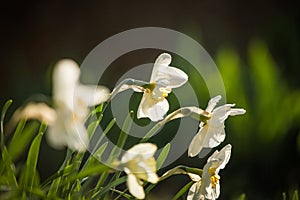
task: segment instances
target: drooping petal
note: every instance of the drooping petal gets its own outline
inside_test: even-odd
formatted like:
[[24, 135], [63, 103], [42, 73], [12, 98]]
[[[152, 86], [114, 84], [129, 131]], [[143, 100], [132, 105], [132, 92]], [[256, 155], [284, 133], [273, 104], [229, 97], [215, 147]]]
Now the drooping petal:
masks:
[[142, 186], [139, 182], [139, 181], [136, 177], [136, 176], [132, 174], [128, 174], [127, 180], [127, 184], [129, 191], [132, 195], [138, 199], [143, 199], [145, 198], [145, 194], [144, 190]]

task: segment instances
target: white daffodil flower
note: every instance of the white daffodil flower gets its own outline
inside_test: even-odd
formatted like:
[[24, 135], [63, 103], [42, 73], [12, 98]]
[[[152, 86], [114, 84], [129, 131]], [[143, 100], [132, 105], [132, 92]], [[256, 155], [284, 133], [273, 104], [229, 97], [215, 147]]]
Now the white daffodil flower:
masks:
[[231, 148], [232, 148], [230, 144], [227, 144], [220, 152], [216, 151], [208, 158], [207, 162], [204, 167], [202, 177], [198, 175], [192, 174], [190, 174], [191, 179], [196, 182], [191, 186], [191, 187], [188, 194], [187, 200], [203, 200], [207, 199], [210, 200], [214, 200], [218, 198], [220, 194], [220, 185], [219, 183], [220, 177], [218, 174], [220, 170], [221, 169], [225, 168], [225, 167], [229, 160], [231, 155]]
[[169, 66], [171, 62], [171, 55], [166, 53], [162, 53], [156, 60], [153, 68], [149, 86], [144, 92], [142, 99], [138, 108], [137, 114], [137, 118], [150, 118], [153, 122], [157, 121], [162, 120], [165, 115], [169, 109], [169, 104], [166, 98], [172, 90], [172, 88], [176, 88], [181, 86], [187, 82], [188, 76], [181, 70], [177, 68]]
[[149, 143], [141, 143], [134, 146], [127, 151], [123, 156], [121, 160], [120, 165], [121, 169], [123, 169], [128, 176], [127, 179], [127, 184], [130, 193], [138, 199], [145, 199], [145, 193], [142, 184], [143, 184], [142, 180], [152, 183], [157, 183], [159, 179], [156, 173], [156, 162], [153, 156], [157, 149], [156, 145]]
[[232, 116], [244, 114], [247, 110], [236, 108], [232, 108], [236, 104], [226, 104], [221, 106], [214, 109], [214, 108], [221, 98], [221, 95], [215, 97], [210, 100], [207, 107], [205, 111], [210, 114], [210, 118], [205, 122], [200, 122], [200, 128], [198, 132], [194, 137], [191, 142], [188, 150], [188, 154], [191, 158], [195, 156], [204, 148], [212, 148], [217, 146], [224, 141], [225, 137], [225, 127], [224, 123], [228, 116]]
[[78, 151], [85, 151], [88, 141], [88, 137], [84, 123], [89, 112], [89, 106], [93, 106], [106, 101], [109, 97], [109, 90], [103, 86], [89, 85], [82, 85], [79, 81], [80, 73], [80, 69], [77, 63], [69, 59], [65, 59], [58, 62], [54, 68], [53, 75], [53, 93], [54, 105], [57, 117], [55, 122], [50, 127], [46, 136], [51, 145], [58, 148], [65, 146]]

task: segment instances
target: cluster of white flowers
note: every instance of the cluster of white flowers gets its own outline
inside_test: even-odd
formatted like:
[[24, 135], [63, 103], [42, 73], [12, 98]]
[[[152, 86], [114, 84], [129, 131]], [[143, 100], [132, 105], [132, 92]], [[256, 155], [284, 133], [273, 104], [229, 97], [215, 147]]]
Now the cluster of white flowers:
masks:
[[[106, 101], [118, 93], [128, 89], [132, 89], [136, 92], [144, 92], [137, 113], [137, 118], [148, 118], [154, 122], [160, 121], [165, 123], [171, 120], [193, 114], [198, 116], [200, 120], [199, 129], [192, 140], [188, 149], [188, 156], [192, 157], [197, 156], [203, 148], [214, 148], [224, 141], [225, 137], [225, 120], [230, 116], [244, 114], [246, 110], [242, 109], [232, 108], [235, 104], [227, 104], [214, 108], [221, 98], [221, 96], [216, 96], [210, 100], [205, 110], [195, 107], [189, 107], [181, 108], [165, 117], [169, 109], [169, 103], [166, 98], [173, 88], [177, 88], [188, 82], [188, 77], [186, 73], [177, 68], [169, 66], [171, 62], [171, 56], [166, 53], [162, 53], [155, 61], [150, 81], [147, 85], [124, 84], [110, 93], [108, 89], [103, 86], [84, 85], [79, 82], [80, 74], [80, 68], [74, 61], [66, 59], [57, 63], [54, 69], [53, 76], [53, 92], [54, 108], [50, 108], [45, 104], [30, 104], [24, 108], [15, 113], [16, 118], [37, 118], [49, 125], [49, 129], [47, 135], [47, 139], [52, 146], [58, 148], [66, 146], [73, 150], [84, 152], [86, 150], [89, 140], [85, 126], [85, 122], [89, 112], [89, 107], [97, 105]], [[119, 163], [119, 168], [123, 169], [127, 175], [127, 185], [130, 193], [138, 199], [145, 199], [145, 194], [143, 187], [143, 180], [152, 183], [157, 183], [160, 179], [156, 173], [157, 170], [154, 155], [157, 149], [156, 144], [146, 143], [136, 144], [124, 154]], [[218, 198], [220, 193], [219, 176], [219, 170], [224, 168], [228, 162], [231, 154], [231, 145], [227, 144], [221, 151], [215, 151], [208, 159], [203, 169], [202, 175], [197, 174], [187, 173], [195, 183], [191, 187], [187, 199], [214, 199]], [[180, 112], [185, 109], [189, 111], [184, 114]]]

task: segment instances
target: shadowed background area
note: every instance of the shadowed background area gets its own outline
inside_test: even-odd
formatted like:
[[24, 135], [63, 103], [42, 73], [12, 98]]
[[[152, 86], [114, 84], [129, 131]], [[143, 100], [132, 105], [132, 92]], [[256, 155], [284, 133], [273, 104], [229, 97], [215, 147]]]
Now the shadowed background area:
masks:
[[[299, 186], [300, 170], [300, 138], [299, 134], [300, 114], [300, 94], [299, 67], [300, 37], [298, 8], [295, 1], [277, 2], [269, 1], [240, 1], [234, 0], [226, 1], [166, 1], [149, 1], [141, 3], [137, 1], [98, 1], [83, 2], [79, 1], [54, 1], [30, 3], [22, 2], [7, 2], [1, 5], [0, 12], [0, 76], [1, 106], [9, 98], [13, 99], [14, 103], [8, 114], [28, 100], [47, 100], [47, 98], [39, 95], [32, 97], [33, 93], [51, 95], [51, 68], [57, 60], [67, 57], [81, 63], [92, 49], [107, 38], [122, 31], [134, 28], [152, 26], [169, 28], [186, 34], [199, 42], [214, 59], [223, 77], [227, 93], [228, 102], [234, 102], [240, 107], [245, 107], [248, 113], [244, 116], [228, 120], [226, 128], [227, 135], [226, 142], [233, 145], [232, 159], [221, 175], [221, 199], [235, 198], [244, 193], [251, 199], [267, 199], [280, 198], [282, 192], [288, 192]], [[39, 169], [42, 178], [46, 178], [58, 167], [64, 156], [64, 151], [55, 151], [44, 142], [42, 148]], [[121, 57], [113, 64], [122, 68], [144, 63], [153, 62], [159, 51], [146, 50]], [[189, 179], [179, 176], [165, 181], [154, 190], [158, 193], [174, 195]], [[188, 160], [184, 154], [178, 163], [202, 167], [204, 161], [197, 159]], [[205, 96], [201, 106], [205, 107], [209, 97]], [[181, 61], [175, 59], [173, 66], [181, 66]], [[107, 80], [107, 85], [112, 89], [112, 84]], [[49, 160], [49, 155], [54, 157]]]

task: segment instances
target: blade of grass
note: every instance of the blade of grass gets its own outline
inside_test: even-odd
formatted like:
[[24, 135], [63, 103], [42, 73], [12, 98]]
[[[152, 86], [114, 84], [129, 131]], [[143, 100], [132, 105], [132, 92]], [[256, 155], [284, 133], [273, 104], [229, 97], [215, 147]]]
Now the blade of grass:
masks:
[[190, 187], [191, 187], [194, 182], [192, 181], [190, 182], [183, 187], [174, 197], [172, 200], [176, 200], [180, 198], [183, 194], [185, 194]]
[[46, 129], [46, 125], [45, 124], [41, 124], [40, 129], [38, 134], [33, 141], [31, 145], [29, 150], [27, 159], [24, 171], [22, 172], [24, 173], [21, 178], [20, 181], [20, 185], [23, 189], [24, 190], [29, 190], [30, 194], [35, 185], [37, 177], [37, 173], [36, 169], [39, 153], [41, 140], [44, 133]]
[[[127, 139], [127, 133], [129, 133], [132, 123], [133, 111], [130, 111], [130, 112], [127, 116], [123, 124], [121, 132], [117, 142], [117, 145], [115, 145], [110, 154], [109, 157], [106, 162], [109, 164], [110, 164], [120, 155], [121, 151], [125, 144]], [[108, 172], [104, 172], [101, 176], [97, 183], [96, 188], [95, 186], [96, 191], [100, 189], [105, 181], [108, 175]]]
[[8, 109], [12, 103], [13, 101], [11, 100], [7, 100], [2, 109], [1, 116], [1, 121], [0, 125], [1, 131], [1, 138], [0, 136], [1, 144], [1, 149], [3, 149], [5, 144], [4, 143], [4, 120], [6, 113]]
[[167, 157], [170, 150], [171, 145], [170, 144], [169, 142], [168, 144], [166, 144], [164, 148], [162, 150], [159, 156], [158, 155], [156, 166], [158, 171], [161, 167], [162, 167]]
[[123, 124], [119, 138], [118, 137], [117, 145], [115, 145], [111, 152], [111, 153], [108, 159], [108, 163], [110, 163], [117, 159], [121, 152], [126, 142], [127, 138], [127, 132], [128, 134], [131, 128], [133, 120], [132, 119], [132, 118], [134, 114], [133, 111], [130, 111], [130, 112], [127, 116]]
[[124, 177], [122, 177], [112, 182], [108, 183], [105, 187], [98, 189], [100, 190], [96, 190], [97, 192], [92, 197], [92, 199], [96, 199], [102, 197], [103, 194], [104, 196], [106, 192], [107, 192], [116, 186], [121, 184], [125, 182], [127, 178], [125, 175]]
[[[0, 176], [1, 174], [1, 180], [0, 182], [4, 185], [10, 186], [12, 190], [16, 190], [18, 189], [18, 185], [15, 174], [14, 165], [12, 161], [11, 157], [8, 152], [5, 146], [4, 147], [2, 150], [2, 159], [0, 163], [1, 171]], [[5, 178], [6, 176], [6, 180]]]
[[[39, 123], [35, 121], [28, 123], [28, 124], [24, 129], [22, 128], [23, 124], [23, 122], [20, 122], [20, 129], [23, 129], [22, 132], [15, 134], [12, 139], [9, 145], [8, 146], [8, 151], [11, 156], [13, 161], [15, 161], [20, 157], [32, 140], [36, 133], [39, 126]], [[16, 132], [19, 131], [17, 128]]]

